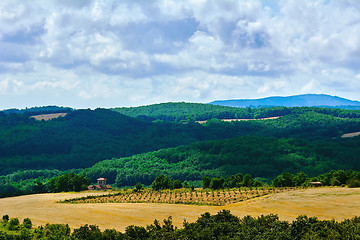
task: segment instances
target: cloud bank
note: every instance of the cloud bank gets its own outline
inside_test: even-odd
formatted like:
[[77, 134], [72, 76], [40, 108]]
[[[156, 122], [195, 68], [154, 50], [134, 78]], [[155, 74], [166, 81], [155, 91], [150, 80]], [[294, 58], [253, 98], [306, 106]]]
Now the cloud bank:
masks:
[[206, 102], [219, 99], [266, 97], [272, 95], [288, 95], [306, 93], [325, 93], [359, 100], [360, 83], [360, 5], [358, 1], [348, 0], [271, 1], [267, 0], [219, 1], [215, 0], [103, 1], [70, 0], [46, 1], [24, 1], [6, 0], [0, 2], [0, 108], [40, 106], [52, 104], [82, 108], [132, 106], [171, 101]]

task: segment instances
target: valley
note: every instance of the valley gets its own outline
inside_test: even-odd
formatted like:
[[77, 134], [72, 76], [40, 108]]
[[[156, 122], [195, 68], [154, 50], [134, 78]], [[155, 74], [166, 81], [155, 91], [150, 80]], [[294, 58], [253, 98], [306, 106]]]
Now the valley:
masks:
[[[360, 129], [360, 111], [337, 108], [303, 107], [238, 108], [195, 103], [165, 103], [131, 108], [97, 109], [75, 109], [52, 106], [20, 110], [14, 109], [0, 112], [0, 215], [8, 215], [21, 221], [30, 217], [34, 227], [54, 223], [68, 224], [74, 231], [87, 224], [99, 226], [101, 230], [116, 229], [124, 232], [129, 225], [146, 227], [157, 219], [161, 221], [171, 216], [174, 226], [182, 228], [184, 219], [192, 223], [206, 212], [216, 215], [224, 209], [241, 218], [250, 215], [254, 217], [277, 213], [281, 221], [293, 221], [301, 215], [314, 216], [323, 219], [340, 221], [360, 215], [358, 200], [360, 196], [360, 143], [358, 133]], [[77, 191], [97, 182], [97, 178], [105, 178], [114, 190], [104, 192], [100, 191], [64, 192], [60, 191]], [[168, 187], [156, 189], [153, 183], [160, 175]], [[325, 187], [311, 188], [311, 182], [320, 182]], [[131, 189], [138, 184], [143, 187], [135, 192]]]

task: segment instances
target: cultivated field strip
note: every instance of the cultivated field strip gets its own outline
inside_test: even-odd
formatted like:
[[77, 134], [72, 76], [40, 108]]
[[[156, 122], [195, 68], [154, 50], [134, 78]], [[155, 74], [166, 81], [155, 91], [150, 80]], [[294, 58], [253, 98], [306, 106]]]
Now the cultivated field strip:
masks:
[[136, 192], [131, 189], [124, 190], [99, 196], [90, 196], [59, 201], [62, 203], [71, 203], [75, 204], [86, 203], [157, 203], [180, 204], [206, 205], [217, 206], [221, 206], [234, 203], [248, 200], [270, 194], [291, 191], [297, 188], [264, 188], [250, 188], [228, 189], [217, 190], [203, 189], [183, 189], [152, 191], [154, 190], [146, 189]]

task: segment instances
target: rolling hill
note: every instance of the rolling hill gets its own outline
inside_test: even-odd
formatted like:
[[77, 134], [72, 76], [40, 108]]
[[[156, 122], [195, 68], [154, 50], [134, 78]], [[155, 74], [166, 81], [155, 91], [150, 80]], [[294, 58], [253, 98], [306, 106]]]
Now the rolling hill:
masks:
[[277, 96], [258, 99], [249, 99], [227, 100], [220, 100], [211, 102], [210, 104], [224, 106], [245, 108], [246, 107], [272, 107], [276, 106], [291, 107], [339, 107], [348, 108], [351, 106], [355, 108], [360, 109], [360, 102], [347, 99], [339, 97], [322, 94], [305, 94], [303, 95], [299, 95], [283, 97]]
[[[359, 111], [354, 111], [334, 109], [312, 108], [265, 108], [256, 110], [244, 109], [251, 117], [274, 114], [282, 116], [276, 119], [260, 121], [226, 122], [214, 119], [202, 124], [191, 121], [186, 124], [180, 122], [145, 121], [141, 119], [127, 116], [114, 111], [105, 109], [87, 110], [73, 110], [63, 117], [45, 121], [38, 121], [25, 114], [0, 114], [0, 174], [8, 174], [18, 170], [37, 169], [57, 169], [62, 170], [89, 167], [102, 160], [130, 156], [136, 154], [207, 140], [218, 140], [248, 135], [253, 136], [261, 136], [281, 138], [328, 139], [339, 137], [343, 134], [360, 131]], [[205, 113], [208, 105], [196, 105], [194, 112]], [[220, 107], [229, 114], [234, 114], [238, 108]], [[188, 115], [178, 111], [178, 115], [183, 117]], [[184, 107], [180, 102], [178, 110]], [[212, 117], [211, 113], [208, 117]]]

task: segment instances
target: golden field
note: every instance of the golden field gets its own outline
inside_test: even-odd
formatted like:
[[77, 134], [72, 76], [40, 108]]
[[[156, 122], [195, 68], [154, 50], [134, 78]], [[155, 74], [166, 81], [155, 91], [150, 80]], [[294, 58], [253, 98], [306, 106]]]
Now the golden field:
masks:
[[7, 214], [11, 217], [17, 217], [21, 220], [26, 217], [30, 218], [35, 226], [42, 225], [49, 223], [65, 223], [69, 224], [71, 228], [76, 228], [82, 225], [89, 224], [98, 225], [101, 229], [112, 228], [123, 231], [127, 225], [139, 225], [144, 226], [152, 223], [154, 219], [162, 220], [172, 215], [174, 225], [181, 227], [185, 218], [189, 222], [195, 221], [202, 213], [207, 212], [214, 214], [223, 209], [230, 210], [232, 214], [242, 217], [248, 215], [257, 216], [270, 213], [277, 214], [281, 220], [293, 220], [300, 215], [316, 216], [320, 219], [334, 219], [338, 221], [356, 216], [360, 216], [360, 188], [321, 187], [317, 188], [302, 189], [291, 191], [271, 194], [241, 202], [229, 204], [224, 206], [189, 205], [175, 204], [151, 203], [99, 203], [71, 204], [57, 203], [57, 201], [97, 194], [103, 195], [105, 192], [99, 192], [63, 193], [30, 195], [0, 199], [0, 216]]

